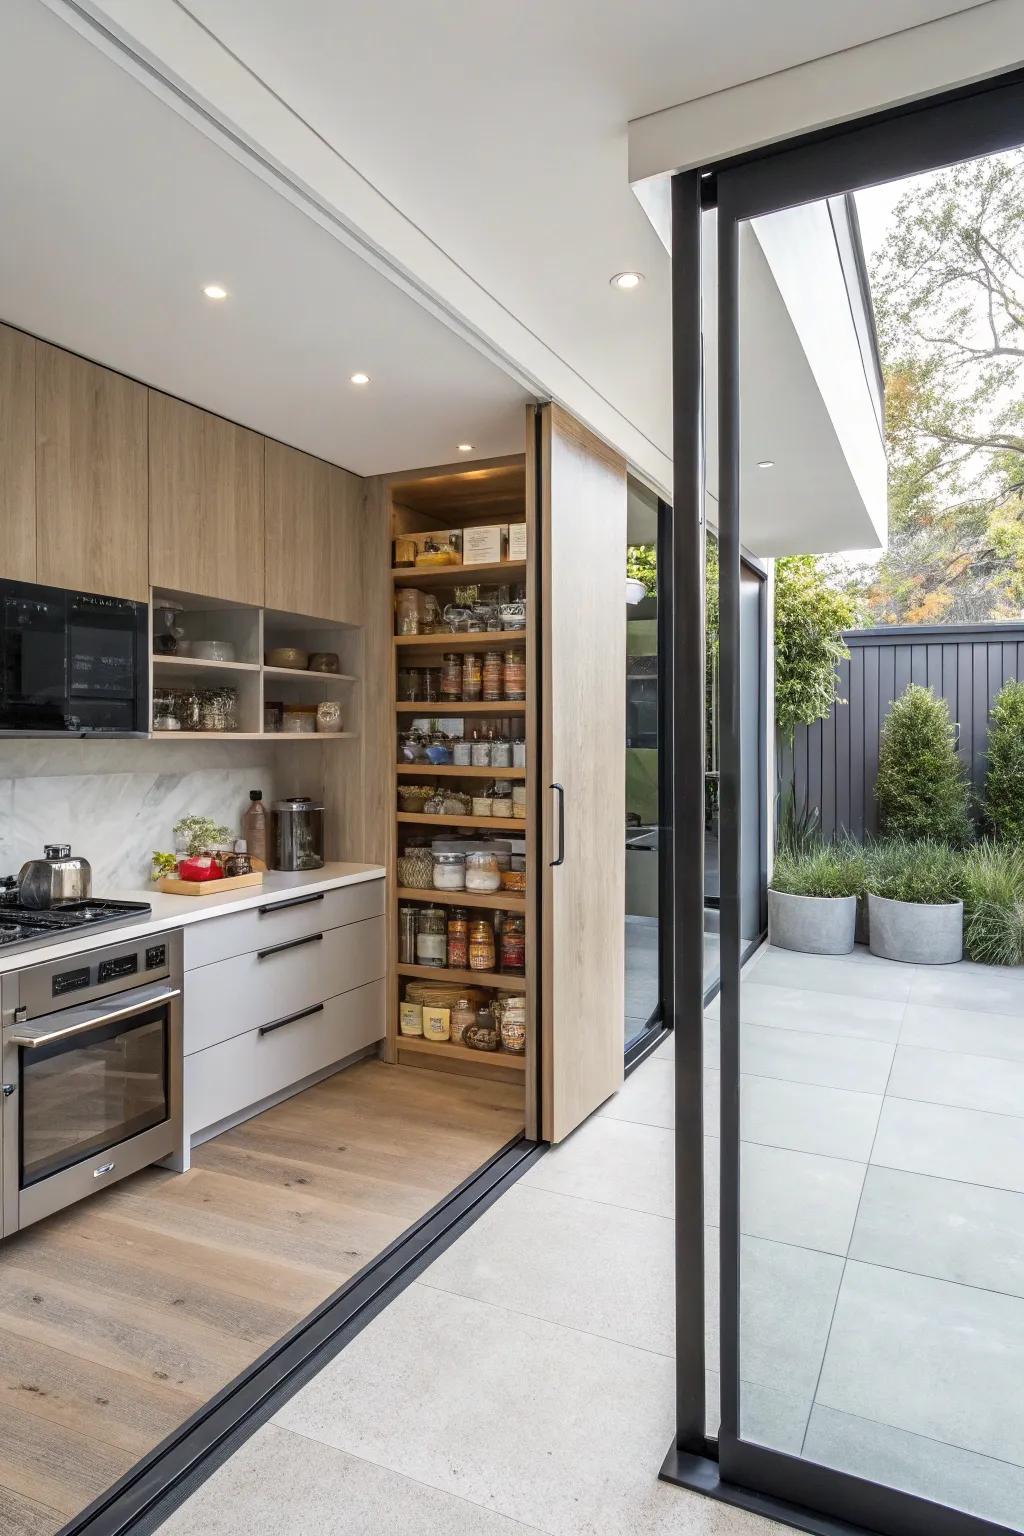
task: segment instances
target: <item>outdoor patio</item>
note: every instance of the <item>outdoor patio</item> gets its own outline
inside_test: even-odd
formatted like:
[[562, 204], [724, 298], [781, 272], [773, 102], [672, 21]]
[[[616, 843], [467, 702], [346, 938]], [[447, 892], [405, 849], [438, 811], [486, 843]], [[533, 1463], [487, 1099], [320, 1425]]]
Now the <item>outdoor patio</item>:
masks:
[[[1015, 1527], [1024, 1503], [1024, 1056], [1024, 972], [970, 964], [932, 968], [883, 962], [860, 948], [848, 957], [826, 958], [766, 948], [746, 968], [742, 993], [741, 1361], [743, 1434], [779, 1449], [878, 1479]], [[717, 1291], [719, 1025], [717, 1001], [706, 1016], [707, 1239], [709, 1295]], [[627, 1101], [659, 1092], [670, 1105], [671, 1073], [637, 1075], [618, 1098], [618, 1114], [629, 1113]], [[718, 1319], [708, 1315], [709, 1430], [718, 1428]]]

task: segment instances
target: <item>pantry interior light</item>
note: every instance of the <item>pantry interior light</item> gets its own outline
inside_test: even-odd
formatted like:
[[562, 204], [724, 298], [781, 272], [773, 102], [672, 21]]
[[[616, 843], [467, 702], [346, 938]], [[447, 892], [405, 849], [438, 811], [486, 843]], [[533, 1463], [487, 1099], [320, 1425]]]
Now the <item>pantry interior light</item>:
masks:
[[624, 271], [614, 275], [610, 280], [611, 285], [619, 289], [630, 290], [637, 288], [644, 281], [643, 274], [636, 271]]
[[775, 467], [775, 461], [770, 459], [765, 459], [757, 462], [757, 467], [762, 470], [768, 470]]
[[471, 452], [474, 448], [473, 444], [464, 442], [457, 445], [458, 451], [464, 453]]
[[362, 386], [366, 385], [370, 382], [369, 375], [363, 372], [355, 372], [350, 378], [350, 382], [355, 385]]
[[224, 300], [228, 296], [226, 288], [219, 284], [215, 283], [211, 283], [203, 287], [204, 294], [209, 300], [220, 301]]

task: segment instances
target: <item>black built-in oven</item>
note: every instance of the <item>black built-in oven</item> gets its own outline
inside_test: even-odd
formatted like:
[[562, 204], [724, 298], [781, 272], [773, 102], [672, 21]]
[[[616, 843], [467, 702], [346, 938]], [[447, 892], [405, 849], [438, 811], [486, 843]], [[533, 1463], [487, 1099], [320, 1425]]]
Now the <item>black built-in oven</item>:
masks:
[[19, 582], [0, 581], [0, 734], [137, 736], [149, 733], [148, 605], [131, 600]]

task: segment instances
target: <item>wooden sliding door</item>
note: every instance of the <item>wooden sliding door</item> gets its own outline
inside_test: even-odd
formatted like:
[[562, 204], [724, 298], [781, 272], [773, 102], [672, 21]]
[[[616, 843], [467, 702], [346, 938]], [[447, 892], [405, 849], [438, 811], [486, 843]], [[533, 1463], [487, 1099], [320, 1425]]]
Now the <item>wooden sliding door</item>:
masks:
[[541, 810], [541, 901], [542, 1135], [558, 1142], [612, 1094], [623, 1082], [625, 715], [625, 644], [626, 465], [623, 460], [558, 406], [541, 406], [530, 454], [538, 495], [541, 584], [541, 770], [538, 798]]

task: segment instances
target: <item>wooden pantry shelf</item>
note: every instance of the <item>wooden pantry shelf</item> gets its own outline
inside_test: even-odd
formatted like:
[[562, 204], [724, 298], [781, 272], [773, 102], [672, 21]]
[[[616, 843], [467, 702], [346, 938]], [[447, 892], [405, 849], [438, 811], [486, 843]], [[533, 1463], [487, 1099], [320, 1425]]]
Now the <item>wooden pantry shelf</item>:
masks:
[[525, 834], [527, 827], [527, 818], [416, 813], [398, 811], [397, 816], [398, 823], [420, 826], [452, 826], [491, 830], [510, 835], [516, 829]]
[[392, 575], [396, 586], [409, 587], [431, 587], [465, 585], [480, 582], [492, 584], [506, 579], [520, 581], [526, 578], [526, 561], [504, 561], [489, 564], [392, 568]]
[[150, 739], [165, 741], [225, 741], [314, 742], [322, 744], [331, 741], [355, 739], [358, 733], [352, 732], [315, 733], [303, 734], [284, 732], [165, 731], [155, 730], [150, 732]]
[[456, 701], [415, 701], [397, 700], [395, 707], [399, 713], [410, 713], [427, 718], [460, 718], [472, 715], [496, 719], [526, 713], [526, 701], [484, 701], [480, 702]]
[[169, 672], [193, 670], [199, 672], [258, 672], [260, 668], [259, 663], [209, 659], [184, 655], [154, 655], [152, 659], [154, 671], [165, 670]]
[[393, 637], [395, 646], [399, 648], [436, 648], [452, 651], [472, 651], [483, 649], [509, 648], [513, 646], [525, 646], [528, 640], [524, 630], [510, 630], [473, 633], [440, 633], [413, 635], [397, 635]]
[[435, 1057], [439, 1063], [446, 1060], [488, 1065], [525, 1072], [525, 1056], [506, 1051], [484, 1052], [455, 1043], [430, 1041], [414, 1036], [399, 1035], [397, 1042], [400, 1055], [406, 1052]]
[[525, 767], [479, 767], [448, 764], [434, 765], [427, 763], [401, 763], [396, 765], [396, 773], [400, 776], [437, 775], [448, 777], [474, 778], [517, 781], [526, 779], [527, 771]]
[[402, 977], [434, 982], [440, 984], [469, 985], [511, 992], [526, 992], [525, 976], [520, 975], [477, 972], [473, 970], [426, 966], [408, 963], [396, 963], [397, 974]]
[[463, 890], [453, 891], [440, 891], [433, 888], [413, 888], [397, 887], [396, 896], [399, 901], [417, 901], [426, 903], [485, 909], [520, 912], [526, 912], [526, 897], [511, 892], [481, 893]]
[[294, 681], [298, 680], [314, 682], [319, 686], [335, 683], [352, 684], [357, 679], [351, 674], [321, 672], [305, 669], [265, 666], [262, 670], [265, 677], [283, 681]]

